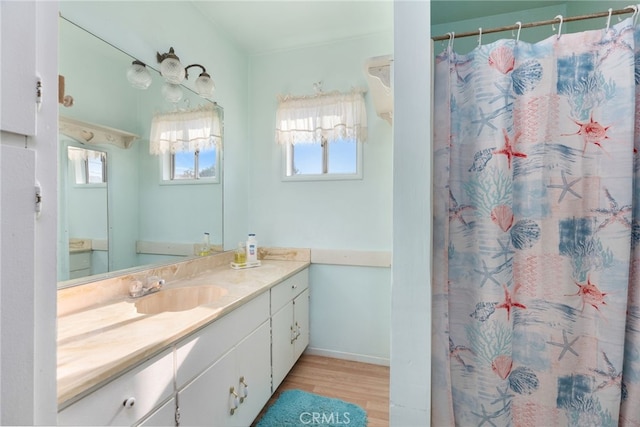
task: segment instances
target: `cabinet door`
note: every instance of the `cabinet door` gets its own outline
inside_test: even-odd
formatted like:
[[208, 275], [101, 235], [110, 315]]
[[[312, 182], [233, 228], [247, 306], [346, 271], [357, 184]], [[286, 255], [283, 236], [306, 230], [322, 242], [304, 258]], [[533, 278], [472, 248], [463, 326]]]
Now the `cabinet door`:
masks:
[[273, 381], [272, 388], [272, 393], [278, 387], [293, 365], [293, 303], [289, 302], [272, 316], [272, 377]]
[[231, 419], [233, 427], [244, 427], [249, 426], [269, 399], [271, 395], [271, 365], [270, 352], [271, 342], [270, 325], [268, 320], [235, 348], [237, 367], [237, 387], [240, 398], [240, 406]]
[[[189, 426], [223, 426], [246, 427], [251, 424], [271, 395], [270, 360], [269, 354], [270, 342], [270, 333], [269, 322], [264, 322], [261, 326], [242, 341], [236, 347], [179, 392], [180, 425]], [[237, 403], [235, 397], [231, 392], [231, 387], [238, 396]], [[231, 414], [231, 408], [237, 405], [236, 409]]]
[[178, 404], [180, 415], [180, 426], [202, 426], [215, 427], [230, 426], [231, 417], [230, 410], [233, 399], [229, 389], [234, 386], [234, 391], [237, 392], [237, 379], [235, 373], [235, 366], [234, 353], [230, 352], [220, 359], [213, 365], [184, 388], [178, 392]]
[[[3, 65], [0, 75], [0, 85], [2, 89], [0, 123], [0, 130], [23, 135], [36, 135], [36, 108], [35, 98], [37, 77], [36, 76], [36, 1], [6, 2], [2, 1], [0, 5], [0, 61]], [[55, 87], [50, 87], [48, 96], [57, 97]]]
[[176, 412], [176, 405], [175, 400], [176, 399], [172, 398], [152, 414], [137, 426], [141, 427], [143, 426], [154, 427], [164, 427], [175, 426], [176, 424], [175, 416]]
[[180, 389], [189, 382], [203, 372], [217, 360], [232, 349], [245, 337], [255, 330], [269, 318], [269, 293], [266, 292], [234, 310], [191, 336], [177, 345], [176, 356], [177, 369], [176, 376], [177, 388]]
[[295, 337], [293, 353], [293, 362], [295, 363], [309, 343], [309, 290], [307, 289], [293, 300], [294, 314], [294, 327]]

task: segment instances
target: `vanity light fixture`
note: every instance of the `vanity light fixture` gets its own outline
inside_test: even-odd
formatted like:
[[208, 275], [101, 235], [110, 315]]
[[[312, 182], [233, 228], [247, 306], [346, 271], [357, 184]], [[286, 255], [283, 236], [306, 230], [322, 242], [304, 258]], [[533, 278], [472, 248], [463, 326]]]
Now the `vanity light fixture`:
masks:
[[168, 83], [179, 84], [186, 78], [186, 70], [181, 63], [178, 56], [175, 53], [173, 47], [171, 47], [168, 53], [161, 54], [157, 51], [157, 60], [160, 65], [160, 73]]
[[152, 77], [145, 64], [138, 60], [134, 60], [131, 65], [127, 71], [127, 78], [131, 85], [136, 88], [141, 89], [147, 89], [151, 85], [152, 81]]
[[[201, 72], [195, 82], [195, 88], [198, 95], [204, 98], [211, 98], [215, 89], [215, 85], [211, 77], [206, 71], [205, 67], [199, 64], [192, 64], [184, 67], [175, 52], [172, 46], [168, 52], [161, 54], [157, 51], [157, 61], [160, 65], [159, 72], [165, 81], [161, 90], [165, 100], [175, 103], [182, 99], [182, 89], [180, 85], [184, 79], [188, 79], [188, 69], [194, 67], [199, 67]], [[147, 89], [151, 83], [151, 76], [145, 64], [139, 60], [135, 60], [129, 68], [127, 72], [127, 78], [132, 86], [139, 89]]]

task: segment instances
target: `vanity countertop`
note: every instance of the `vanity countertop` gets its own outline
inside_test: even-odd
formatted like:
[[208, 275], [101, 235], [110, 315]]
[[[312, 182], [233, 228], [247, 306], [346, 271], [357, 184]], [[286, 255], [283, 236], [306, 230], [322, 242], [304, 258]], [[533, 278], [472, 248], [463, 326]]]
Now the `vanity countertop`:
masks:
[[101, 304], [62, 314], [58, 318], [57, 374], [58, 404], [60, 408], [64, 407], [136, 365], [145, 361], [190, 334], [271, 288], [276, 284], [309, 266], [309, 261], [263, 260], [261, 267], [238, 270], [231, 269], [228, 264], [215, 267], [191, 277], [167, 282], [165, 288], [192, 286], [214, 285], [226, 289], [228, 293], [212, 304], [199, 306], [189, 310], [148, 315], [138, 313], [134, 304], [136, 300], [125, 296], [107, 301]]

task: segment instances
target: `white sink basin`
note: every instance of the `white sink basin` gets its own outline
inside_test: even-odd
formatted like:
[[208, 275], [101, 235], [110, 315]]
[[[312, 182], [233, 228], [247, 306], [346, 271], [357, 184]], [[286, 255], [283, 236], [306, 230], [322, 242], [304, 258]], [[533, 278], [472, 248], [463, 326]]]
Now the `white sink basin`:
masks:
[[196, 286], [166, 289], [162, 290], [158, 292], [141, 298], [135, 301], [135, 306], [138, 313], [145, 314], [157, 314], [165, 312], [176, 312], [189, 310], [202, 305], [213, 303], [228, 294], [228, 290], [214, 285], [206, 285], [204, 286]]

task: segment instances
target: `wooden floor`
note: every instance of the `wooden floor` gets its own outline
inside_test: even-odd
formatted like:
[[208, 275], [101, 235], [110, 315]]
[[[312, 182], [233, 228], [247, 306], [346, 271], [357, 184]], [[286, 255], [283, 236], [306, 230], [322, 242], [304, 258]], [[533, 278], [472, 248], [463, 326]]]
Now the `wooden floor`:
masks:
[[359, 405], [367, 412], [368, 422], [368, 427], [387, 427], [389, 423], [389, 367], [319, 356], [303, 354], [279, 387], [256, 420], [255, 424], [266, 410], [277, 398], [282, 391], [289, 389], [298, 389], [329, 397], [336, 398]]

